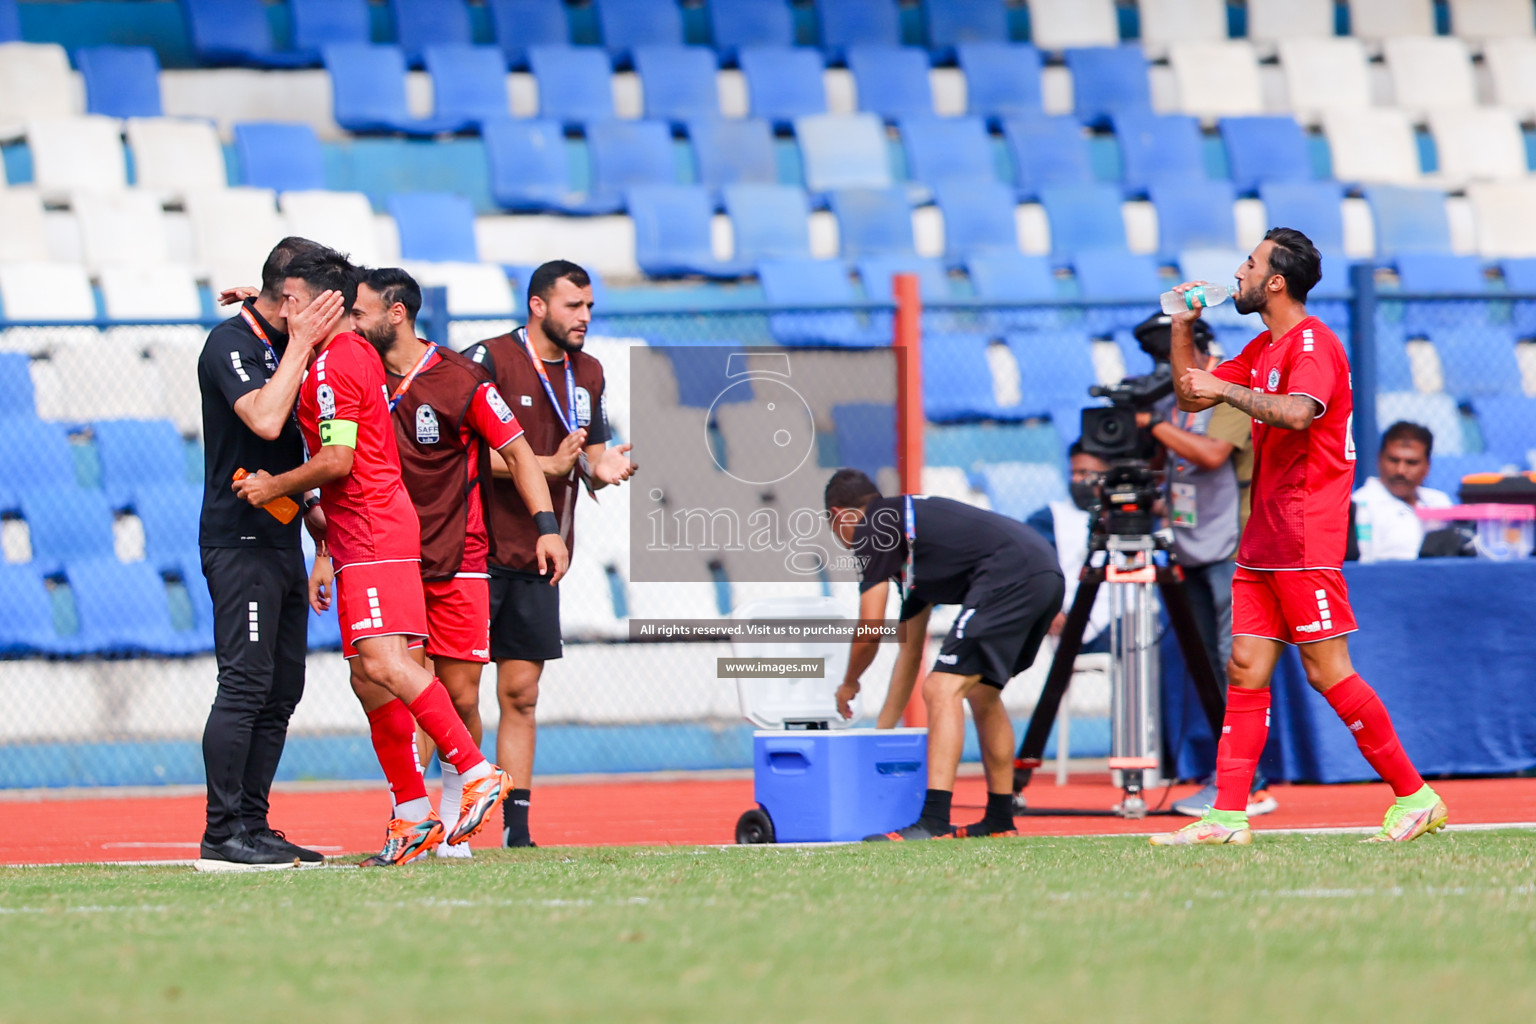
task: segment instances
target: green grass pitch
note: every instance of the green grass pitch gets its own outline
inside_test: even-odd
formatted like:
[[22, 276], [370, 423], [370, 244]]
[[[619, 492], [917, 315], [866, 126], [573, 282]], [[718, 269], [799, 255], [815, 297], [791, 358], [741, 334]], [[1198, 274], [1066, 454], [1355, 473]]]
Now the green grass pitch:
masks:
[[312, 870], [229, 876], [198, 875], [185, 868], [100, 866], [0, 869], [0, 1021], [426, 1021], [975, 1021], [979, 1022], [1262, 1021], [1532, 1021], [1536, 1019], [1536, 840], [1530, 832], [1451, 832], [1404, 846], [1361, 846], [1353, 835], [1260, 837], [1251, 848], [1153, 849], [1137, 838], [1038, 838], [819, 848], [623, 848], [477, 852], [474, 862], [426, 862], [394, 870]]

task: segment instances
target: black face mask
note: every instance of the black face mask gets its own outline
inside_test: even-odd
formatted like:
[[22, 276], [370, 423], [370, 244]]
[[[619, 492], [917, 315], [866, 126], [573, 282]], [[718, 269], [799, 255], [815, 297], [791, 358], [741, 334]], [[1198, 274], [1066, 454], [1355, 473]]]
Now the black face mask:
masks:
[[1069, 485], [1069, 491], [1072, 502], [1075, 506], [1084, 511], [1088, 511], [1099, 502], [1099, 486], [1097, 481], [1082, 481], [1072, 480]]

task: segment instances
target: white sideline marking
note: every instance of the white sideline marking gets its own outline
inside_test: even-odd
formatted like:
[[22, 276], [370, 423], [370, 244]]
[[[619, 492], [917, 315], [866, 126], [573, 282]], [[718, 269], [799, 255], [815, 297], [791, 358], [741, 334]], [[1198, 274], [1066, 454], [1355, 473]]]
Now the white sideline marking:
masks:
[[84, 906], [50, 907], [0, 907], [0, 915], [36, 914], [41, 915], [61, 913], [76, 914], [128, 913], [166, 913], [172, 908], [162, 905], [117, 906], [111, 905], [86, 905]]

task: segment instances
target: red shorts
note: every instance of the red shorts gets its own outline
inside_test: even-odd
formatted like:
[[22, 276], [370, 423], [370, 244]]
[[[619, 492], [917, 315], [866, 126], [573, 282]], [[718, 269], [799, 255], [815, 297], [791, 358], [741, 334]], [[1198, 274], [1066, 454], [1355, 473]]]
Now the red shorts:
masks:
[[443, 580], [423, 581], [428, 625], [427, 654], [434, 658], [442, 657], [485, 664], [490, 661], [490, 603], [488, 578], [464, 576]]
[[355, 641], [379, 636], [404, 635], [410, 638], [425, 637], [429, 631], [420, 575], [419, 561], [412, 559], [361, 563], [345, 566], [335, 576], [336, 603], [345, 659], [356, 657]]
[[1255, 570], [1239, 566], [1234, 573], [1232, 597], [1232, 634], [1269, 638], [1292, 644], [1315, 642], [1356, 631], [1357, 625], [1348, 601], [1347, 589], [1341, 569]]

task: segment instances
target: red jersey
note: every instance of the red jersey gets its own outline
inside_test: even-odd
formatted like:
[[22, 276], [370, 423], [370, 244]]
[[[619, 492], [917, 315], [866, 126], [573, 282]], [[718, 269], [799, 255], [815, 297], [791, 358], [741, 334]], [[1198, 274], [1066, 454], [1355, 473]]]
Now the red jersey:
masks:
[[1238, 548], [1237, 563], [1252, 570], [1341, 569], [1344, 556], [1356, 456], [1352, 430], [1352, 381], [1347, 357], [1337, 336], [1318, 319], [1309, 315], [1278, 340], [1267, 331], [1254, 338], [1236, 358], [1226, 361], [1214, 371], [1217, 378], [1266, 394], [1307, 395], [1324, 407], [1306, 430], [1297, 431], [1253, 421], [1254, 462], [1251, 492], [1252, 511]]
[[299, 392], [298, 418], [308, 451], [315, 454], [325, 444], [342, 444], [354, 449], [352, 473], [322, 486], [320, 495], [327, 522], [327, 543], [337, 570], [356, 563], [420, 559], [420, 533], [418, 519], [402, 481], [398, 450], [388, 405], [383, 365], [377, 353], [359, 334], [345, 332], [335, 337], [319, 354], [306, 375]]
[[484, 369], [458, 354], [434, 345], [413, 372], [401, 377], [386, 370], [404, 482], [420, 521], [423, 579], [486, 574], [489, 541], [482, 499], [486, 446], [501, 449], [524, 432]]

